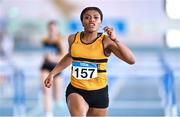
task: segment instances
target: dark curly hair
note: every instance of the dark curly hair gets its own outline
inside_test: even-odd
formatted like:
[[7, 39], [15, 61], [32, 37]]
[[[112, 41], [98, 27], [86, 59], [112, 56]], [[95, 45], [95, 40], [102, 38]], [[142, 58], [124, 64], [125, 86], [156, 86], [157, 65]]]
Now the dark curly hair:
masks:
[[83, 15], [89, 10], [93, 10], [97, 11], [100, 15], [101, 22], [103, 19], [103, 14], [101, 10], [97, 7], [85, 7], [87, 8], [83, 9], [80, 15], [81, 23], [83, 20]]

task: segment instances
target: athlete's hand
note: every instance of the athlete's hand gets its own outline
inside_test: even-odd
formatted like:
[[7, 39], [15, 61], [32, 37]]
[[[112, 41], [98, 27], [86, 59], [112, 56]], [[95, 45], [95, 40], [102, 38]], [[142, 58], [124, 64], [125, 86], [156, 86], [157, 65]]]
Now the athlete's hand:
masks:
[[106, 26], [106, 27], [103, 28], [106, 33], [107, 33], [109, 37], [112, 41], [116, 41], [116, 34], [113, 28], [111, 27]]
[[53, 76], [52, 74], [49, 74], [47, 78], [45, 79], [44, 83], [45, 87], [50, 88], [52, 86]]

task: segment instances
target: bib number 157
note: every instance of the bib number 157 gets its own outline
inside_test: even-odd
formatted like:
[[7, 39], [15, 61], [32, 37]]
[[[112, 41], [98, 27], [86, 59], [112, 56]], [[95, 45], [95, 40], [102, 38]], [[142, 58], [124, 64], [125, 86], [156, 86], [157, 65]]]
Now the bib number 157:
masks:
[[96, 78], [97, 76], [97, 67], [89, 67], [77, 66], [73, 66], [73, 69], [72, 74], [75, 78], [80, 79], [87, 79]]

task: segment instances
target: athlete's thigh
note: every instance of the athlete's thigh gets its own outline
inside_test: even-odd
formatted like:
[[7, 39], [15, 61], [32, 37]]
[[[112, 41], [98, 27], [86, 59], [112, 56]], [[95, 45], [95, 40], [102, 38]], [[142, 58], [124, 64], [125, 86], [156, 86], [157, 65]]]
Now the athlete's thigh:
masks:
[[41, 70], [41, 80], [43, 84], [44, 82], [44, 81], [48, 75], [49, 73], [49, 71], [47, 70]]
[[108, 108], [94, 108], [90, 107], [88, 111], [87, 116], [107, 116]]
[[58, 76], [54, 78], [53, 83], [53, 88], [52, 86], [53, 90], [52, 89], [53, 93], [53, 98], [57, 101], [61, 99], [62, 98], [61, 94], [63, 90], [62, 87], [63, 89], [63, 79], [60, 77]]
[[63, 78], [62, 78], [58, 76], [56, 78], [55, 76], [53, 83], [53, 87], [52, 87], [54, 92], [52, 93], [58, 93], [62, 91], [63, 83]]
[[43, 91], [48, 92], [46, 91], [51, 91], [53, 89], [49, 88], [46, 88], [44, 84], [44, 82], [49, 73], [49, 71], [47, 70], [41, 70], [41, 78], [40, 76], [41, 80], [41, 83]]
[[88, 105], [82, 96], [77, 93], [72, 93], [68, 95], [67, 100], [68, 109], [69, 109], [71, 116], [86, 116], [86, 114], [88, 110]]

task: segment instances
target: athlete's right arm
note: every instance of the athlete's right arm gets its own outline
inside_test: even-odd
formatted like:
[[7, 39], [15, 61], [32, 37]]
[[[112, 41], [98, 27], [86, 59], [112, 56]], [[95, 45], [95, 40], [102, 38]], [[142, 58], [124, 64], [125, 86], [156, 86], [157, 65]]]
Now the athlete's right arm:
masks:
[[49, 74], [47, 78], [45, 79], [44, 83], [47, 88], [50, 88], [52, 84], [53, 78], [59, 73], [67, 67], [72, 63], [72, 58], [70, 54], [70, 49], [72, 42], [73, 44], [74, 38], [75, 35], [73, 34], [74, 35], [70, 35], [68, 39], [69, 47], [69, 51], [59, 62], [55, 67]]

